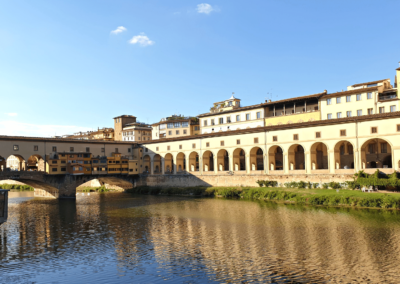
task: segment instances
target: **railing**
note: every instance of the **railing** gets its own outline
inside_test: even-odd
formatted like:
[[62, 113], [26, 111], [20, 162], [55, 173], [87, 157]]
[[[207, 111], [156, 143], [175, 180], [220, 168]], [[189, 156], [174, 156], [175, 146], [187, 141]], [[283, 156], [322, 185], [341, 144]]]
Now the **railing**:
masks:
[[397, 95], [395, 94], [391, 95], [383, 95], [379, 96], [379, 101], [381, 101], [395, 99], [397, 98]]

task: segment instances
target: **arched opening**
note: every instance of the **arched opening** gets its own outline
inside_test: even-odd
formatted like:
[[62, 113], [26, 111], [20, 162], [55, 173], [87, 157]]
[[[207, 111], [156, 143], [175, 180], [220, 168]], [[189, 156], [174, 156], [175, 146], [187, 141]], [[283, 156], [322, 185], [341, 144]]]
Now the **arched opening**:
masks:
[[43, 158], [39, 155], [33, 155], [28, 158], [27, 166], [27, 170], [30, 171], [45, 171], [45, 163]]
[[229, 153], [225, 149], [221, 149], [217, 154], [217, 165], [218, 171], [229, 171]]
[[305, 168], [305, 153], [304, 149], [301, 145], [297, 144], [293, 144], [289, 149], [289, 169], [292, 170], [304, 170]]
[[6, 167], [6, 159], [4, 157], [0, 156], [0, 171], [5, 171]]
[[353, 144], [348, 141], [339, 141], [335, 146], [334, 150], [335, 158], [335, 169], [354, 169], [354, 159]]
[[176, 165], [178, 174], [180, 172], [182, 172], [186, 171], [186, 159], [185, 154], [181, 153], [178, 153], [176, 160]]
[[210, 171], [214, 171], [214, 156], [212, 152], [210, 151], [205, 151], [203, 154], [203, 169], [205, 172]]
[[269, 168], [271, 171], [278, 170], [283, 170], [283, 149], [279, 146], [275, 146], [277, 145], [270, 147], [269, 152], [268, 150], [269, 160]]
[[377, 138], [375, 139], [371, 139], [367, 141], [362, 145], [361, 150], [362, 169], [375, 168], [392, 168], [392, 149], [390, 144], [386, 141], [382, 139]]
[[150, 160], [150, 156], [149, 155], [145, 155], [143, 159], [144, 166], [144, 170], [143, 173], [149, 173], [150, 171], [151, 164]]
[[154, 174], [160, 174], [161, 172], [161, 156], [158, 154], [156, 154], [153, 158], [153, 164]]
[[199, 156], [197, 152], [191, 152], [189, 156], [189, 171], [193, 172], [195, 171], [199, 171]]
[[314, 170], [321, 170], [328, 169], [328, 151], [327, 147], [324, 143], [320, 142], [316, 142], [318, 143], [314, 143], [311, 147], [311, 169]]
[[261, 148], [259, 147], [254, 147], [250, 152], [250, 161], [251, 171], [260, 170], [264, 170], [264, 163], [263, 152]]
[[245, 153], [243, 149], [242, 148], [238, 148], [234, 150], [233, 155], [233, 163], [234, 171], [244, 171], [246, 170]]
[[165, 174], [169, 174], [173, 173], [174, 169], [174, 163], [172, 154], [169, 153], [165, 155], [164, 162], [164, 168]]
[[5, 184], [14, 185], [26, 185], [31, 186], [34, 190], [34, 196], [37, 197], [43, 197], [58, 198], [59, 196], [59, 190], [55, 187], [51, 185], [44, 182], [34, 180], [26, 179], [20, 179], [16, 180], [4, 180], [0, 181], [0, 187]]
[[18, 155], [12, 155], [8, 157], [6, 161], [6, 168], [12, 171], [25, 171], [26, 169], [26, 164], [25, 160], [22, 156]]

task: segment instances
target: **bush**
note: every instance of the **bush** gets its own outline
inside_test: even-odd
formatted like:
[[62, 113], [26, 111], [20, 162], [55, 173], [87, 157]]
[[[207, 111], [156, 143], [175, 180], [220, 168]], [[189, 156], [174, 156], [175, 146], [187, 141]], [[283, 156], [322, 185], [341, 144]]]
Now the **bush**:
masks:
[[262, 187], [265, 183], [267, 181], [257, 180], [256, 183], [260, 186], [258, 187]]
[[9, 184], [8, 184], [1, 184], [0, 187], [0, 189], [12, 190], [29, 191], [34, 191], [34, 188], [28, 185]]

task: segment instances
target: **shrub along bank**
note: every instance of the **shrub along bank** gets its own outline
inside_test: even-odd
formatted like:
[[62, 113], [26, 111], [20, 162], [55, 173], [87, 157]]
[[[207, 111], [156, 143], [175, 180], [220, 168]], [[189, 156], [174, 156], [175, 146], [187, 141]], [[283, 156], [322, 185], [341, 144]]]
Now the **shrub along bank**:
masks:
[[9, 184], [0, 184], [0, 189], [4, 189], [14, 191], [34, 191], [34, 188], [28, 185]]
[[337, 206], [342, 206], [365, 207], [377, 208], [400, 209], [400, 195], [392, 193], [387, 194], [381, 193], [364, 193], [359, 191], [347, 190], [317, 189], [298, 189], [270, 187], [197, 187], [175, 188], [166, 188], [142, 186], [127, 190], [129, 192], [138, 194], [165, 195], [180, 195], [201, 196], [252, 199], [274, 201], [310, 205]]

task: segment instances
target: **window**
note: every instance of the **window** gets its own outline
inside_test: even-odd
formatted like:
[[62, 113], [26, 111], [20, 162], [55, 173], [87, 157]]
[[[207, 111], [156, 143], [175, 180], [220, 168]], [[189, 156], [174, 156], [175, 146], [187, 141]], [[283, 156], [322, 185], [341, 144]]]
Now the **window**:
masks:
[[227, 123], [231, 123], [231, 117], [229, 116], [225, 119], [227, 119]]
[[346, 136], [346, 130], [340, 130], [340, 136]]
[[128, 147], [128, 153], [132, 152], [131, 151], [130, 147], [129, 149]]
[[398, 124], [397, 127], [397, 132], [400, 132], [400, 124]]
[[237, 145], [240, 145], [240, 139], [237, 139]]
[[246, 120], [250, 120], [250, 114], [246, 114]]
[[148, 152], [148, 148], [145, 148], [145, 152]]
[[223, 120], [224, 122], [223, 118], [219, 118], [219, 124], [223, 124], [224, 123]]
[[379, 112], [380, 114], [385, 113], [385, 107], [379, 107]]
[[396, 110], [396, 106], [394, 105], [392, 106], [390, 106], [390, 112], [395, 112]]
[[115, 153], [118, 153], [118, 148], [115, 148]]
[[371, 134], [376, 134], [377, 132], [377, 127], [371, 127]]
[[156, 151], [159, 151], [159, 147], [156, 147]]
[[337, 113], [337, 118], [342, 118], [342, 113], [340, 112]]
[[239, 122], [240, 120], [240, 115], [236, 115], [236, 121]]
[[52, 160], [52, 164], [57, 164], [57, 160]]
[[352, 112], [351, 111], [347, 111], [346, 113], [346, 117], [352, 117]]
[[66, 170], [66, 168], [61, 168], [61, 171], [65, 172]]
[[[187, 130], [183, 130], [183, 134], [187, 134]], [[195, 128], [196, 131], [197, 129]], [[178, 135], [179, 133], [177, 133]], [[179, 131], [178, 132], [179, 132]]]
[[273, 141], [275, 142], [279, 141], [278, 140], [277, 136], [273, 136]]
[[89, 153], [90, 151], [90, 147], [86, 147], [86, 152]]
[[206, 126], [207, 126], [207, 120], [204, 120], [204, 121], [203, 125]]
[[188, 127], [189, 126], [189, 122], [185, 121], [187, 122], [182, 122], [182, 127]]
[[332, 103], [332, 102], [331, 98], [328, 98], [327, 101], [327, 105], [331, 105]]
[[349, 95], [347, 96], [346, 97], [346, 102], [351, 102], [351, 96]]
[[193, 150], [194, 149], [196, 148], [196, 144], [194, 142], [192, 145]]
[[179, 130], [176, 130], [176, 135], [179, 135]]
[[175, 122], [174, 125], [175, 128], [180, 128], [181, 127], [181, 123], [179, 122]]
[[211, 125], [215, 125], [215, 123], [214, 119], [211, 119]]
[[257, 119], [260, 119], [261, 117], [261, 112], [257, 112], [256, 115]]
[[370, 92], [368, 93], [367, 94], [367, 99], [372, 99], [372, 93]]
[[52, 172], [56, 172], [57, 170], [57, 168], [52, 168]]
[[105, 148], [101, 148], [101, 152], [105, 152]]
[[168, 131], [168, 135], [172, 135], [172, 131]]
[[70, 152], [74, 152], [74, 147], [70, 147]]
[[173, 128], [173, 123], [168, 123], [167, 126], [167, 128]]
[[38, 146], [36, 145], [34, 145], [34, 151], [38, 151]]
[[254, 138], [254, 142], [255, 144], [259, 143], [259, 142], [258, 138]]
[[381, 153], [387, 153], [387, 143], [381, 143]]
[[377, 83], [373, 83], [375, 84], [371, 84], [367, 85], [368, 89], [369, 87], [373, 87], [377, 86]]
[[298, 134], [294, 134], [293, 136], [293, 140], [298, 140]]
[[57, 147], [53, 146], [52, 148], [52, 152], [57, 152]]
[[220, 146], [224, 146], [224, 141], [220, 141]]
[[373, 113], [373, 108], [369, 108], [368, 111], [368, 115], [372, 115]]
[[170, 150], [170, 146], [167, 146], [167, 150]]
[[336, 103], [339, 104], [341, 103], [341, 97], [337, 97], [336, 99]]
[[356, 100], [359, 101], [361, 101], [361, 94], [357, 94], [356, 96]]
[[206, 142], [206, 147], [209, 147], [210, 145], [210, 143], [208, 142]]
[[316, 132], [315, 135], [316, 138], [321, 138], [321, 132]]
[[327, 119], [332, 119], [332, 114], [327, 114]]
[[362, 116], [362, 110], [357, 110], [357, 116]]

